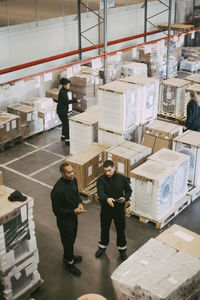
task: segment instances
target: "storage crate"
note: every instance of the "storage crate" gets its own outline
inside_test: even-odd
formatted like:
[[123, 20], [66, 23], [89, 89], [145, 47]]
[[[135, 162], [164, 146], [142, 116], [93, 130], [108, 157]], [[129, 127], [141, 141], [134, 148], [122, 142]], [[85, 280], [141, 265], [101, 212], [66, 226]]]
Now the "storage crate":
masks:
[[174, 179], [175, 181], [175, 185], [174, 200], [173, 198], [174, 204], [178, 201], [184, 196], [186, 195], [188, 188], [188, 184], [189, 168], [190, 160], [189, 156], [175, 151], [163, 148], [157, 152], [147, 158], [150, 160], [156, 161], [167, 166], [173, 167], [175, 171], [175, 175]]
[[175, 78], [169, 78], [171, 79], [164, 80], [161, 87], [161, 101], [160, 105], [159, 110], [163, 112], [172, 113], [178, 116], [182, 116], [184, 115], [184, 111], [185, 103], [184, 105], [185, 93], [185, 89], [188, 88], [191, 83], [188, 81], [183, 79]]
[[188, 182], [192, 185], [195, 186], [199, 186], [200, 184], [200, 137], [200, 133], [194, 131], [188, 130], [181, 135], [177, 137], [173, 140], [173, 150], [189, 155], [190, 159], [189, 176]]
[[98, 100], [99, 108], [99, 127], [104, 129], [123, 134], [139, 124], [139, 89], [138, 85], [128, 84], [130, 83], [119, 81], [114, 81], [104, 85], [99, 88]]
[[120, 80], [130, 83], [139, 85], [139, 123], [142, 124], [155, 119], [157, 115], [158, 105], [159, 87], [159, 83], [158, 79], [148, 77], [144, 76], [131, 76]]
[[174, 204], [173, 199], [174, 199], [175, 183], [175, 172], [173, 168], [160, 163], [153, 161], [149, 160], [144, 163], [135, 169], [131, 170], [129, 174], [131, 178], [131, 186], [133, 191], [131, 197], [131, 203], [130, 210], [144, 217], [159, 221], [163, 217], [173, 208]]

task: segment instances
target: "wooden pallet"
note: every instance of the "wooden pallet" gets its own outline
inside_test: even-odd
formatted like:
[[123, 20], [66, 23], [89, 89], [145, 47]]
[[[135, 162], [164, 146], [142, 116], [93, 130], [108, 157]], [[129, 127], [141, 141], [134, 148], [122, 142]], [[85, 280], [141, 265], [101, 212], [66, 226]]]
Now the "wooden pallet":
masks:
[[[194, 29], [194, 25], [182, 24], [171, 24], [171, 30], [181, 32], [186, 32], [190, 31]], [[168, 29], [168, 24], [166, 23], [164, 24], [158, 25], [158, 28], [163, 31], [169, 30]]]
[[15, 299], [18, 300], [35, 300], [35, 299], [31, 297], [31, 294], [39, 289], [44, 286], [44, 280], [42, 279], [31, 288], [22, 295]]
[[175, 207], [171, 210], [169, 212], [167, 215], [159, 220], [155, 220], [142, 216], [135, 212], [131, 211], [130, 212], [131, 215], [139, 217], [139, 221], [143, 223], [146, 223], [151, 222], [155, 224], [157, 229], [161, 229], [162, 228], [173, 219], [181, 212], [187, 207], [191, 204], [191, 197], [190, 197], [186, 195], [176, 203]]
[[191, 199], [191, 201], [193, 201], [197, 199], [199, 196], [200, 198], [200, 186], [195, 187], [193, 186], [189, 187], [188, 190], [187, 194]]
[[0, 144], [0, 152], [4, 152], [5, 150], [5, 149], [9, 148], [13, 148], [15, 145], [21, 143], [19, 144], [23, 143], [23, 137], [21, 136], [19, 136], [17, 137], [12, 140], [8, 140]]
[[184, 126], [186, 121], [186, 117], [178, 116], [175, 115], [171, 113], [163, 112], [158, 112], [157, 114], [157, 118], [158, 120], [162, 120], [180, 125], [183, 125]]
[[191, 293], [192, 294], [185, 299], [186, 300], [199, 300], [200, 298], [200, 288], [195, 290]]
[[85, 203], [86, 203], [90, 202], [95, 199], [95, 195], [97, 191], [96, 180], [98, 178], [95, 178], [86, 188], [80, 191], [80, 194], [87, 197], [87, 200], [82, 201]]

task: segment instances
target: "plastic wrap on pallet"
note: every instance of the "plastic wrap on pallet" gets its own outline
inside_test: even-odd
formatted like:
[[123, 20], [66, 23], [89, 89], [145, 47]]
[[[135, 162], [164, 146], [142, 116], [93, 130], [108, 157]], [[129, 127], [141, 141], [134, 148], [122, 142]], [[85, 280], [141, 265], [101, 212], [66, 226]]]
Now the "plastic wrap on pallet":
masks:
[[123, 62], [121, 66], [121, 74], [125, 77], [136, 75], [147, 76], [147, 64], [134, 62]]
[[180, 66], [180, 70], [181, 70], [187, 71], [192, 73], [194, 72], [198, 72], [196, 71], [200, 70], [200, 60], [198, 61], [191, 58], [187, 58], [187, 59], [181, 61]]
[[174, 184], [175, 170], [171, 167], [164, 165], [160, 163], [149, 160], [140, 166], [129, 172], [131, 179], [131, 184], [133, 192], [131, 196], [131, 211], [132, 211], [144, 217], [157, 221], [161, 220], [161, 218], [165, 217], [174, 206], [174, 201], [173, 203], [175, 187]]
[[111, 276], [112, 281], [118, 300], [128, 300], [141, 299], [145, 300], [149, 299], [156, 300], [170, 300], [174, 299], [179, 300], [185, 299], [191, 295], [196, 289], [197, 291], [200, 280], [200, 261], [185, 253], [181, 252], [176, 252], [176, 250], [154, 239], [151, 239], [140, 248], [116, 269]]
[[33, 199], [29, 197], [25, 202], [10, 202], [7, 197], [14, 191], [6, 186], [1, 185], [0, 188], [1, 207], [0, 220], [0, 273], [5, 272], [9, 269], [14, 265], [28, 256], [32, 253], [37, 250], [37, 247], [35, 235], [35, 227], [33, 219], [33, 207], [34, 203]]
[[[121, 74], [121, 67], [120, 63], [113, 62], [109, 61], [107, 64], [107, 81], [109, 82], [114, 80], [118, 80], [120, 78]], [[104, 79], [104, 68], [100, 68], [99, 73], [100, 78], [103, 79]]]
[[31, 122], [21, 124], [21, 129], [22, 137], [26, 138], [28, 137], [44, 131], [44, 127], [43, 118], [38, 118], [38, 119], [30, 121]]
[[84, 112], [73, 117], [69, 119], [70, 135], [70, 154], [74, 154], [82, 149], [87, 146], [93, 143], [98, 141], [98, 111], [92, 111], [88, 110]]
[[[168, 78], [175, 77], [177, 76], [178, 64], [178, 59], [176, 57], [172, 56], [171, 55], [169, 59], [168, 74]], [[164, 56], [164, 65], [163, 63], [164, 69], [164, 76], [166, 79], [167, 65], [167, 57], [165, 58]]]
[[6, 112], [1, 112], [0, 110], [0, 144], [10, 141], [11, 141], [20, 136], [21, 136], [21, 121], [19, 116], [17, 115], [10, 114]]
[[184, 57], [185, 58], [190, 58], [195, 60], [198, 61], [200, 60], [200, 47], [183, 47], [182, 50], [182, 54]]
[[162, 164], [165, 164], [174, 168], [175, 172], [175, 176], [174, 178], [175, 182], [175, 186], [174, 199], [173, 197], [174, 204], [187, 194], [188, 186], [188, 182], [189, 170], [190, 160], [189, 156], [169, 149], [163, 148], [157, 152], [147, 158], [150, 160], [156, 161]]
[[172, 113], [177, 116], [184, 116], [185, 103], [184, 103], [183, 99], [185, 99], [185, 90], [190, 84], [190, 82], [186, 80], [177, 78], [171, 78], [164, 81], [163, 80], [162, 87], [161, 86], [162, 91], [160, 99], [160, 111], [162, 111], [168, 113]]
[[139, 86], [135, 84], [130, 84], [126, 82], [118, 81], [114, 81], [99, 87], [99, 127], [122, 134], [128, 131], [139, 124]]
[[8, 300], [14, 300], [26, 293], [40, 281], [40, 275], [38, 271], [38, 267], [39, 259], [38, 251], [36, 251], [28, 258], [20, 263], [16, 265], [11, 269], [9, 271], [6, 275], [0, 275], [1, 287], [1, 292], [3, 295], [3, 299]]
[[199, 173], [200, 167], [200, 133], [198, 132], [188, 130], [181, 135], [177, 137], [173, 140], [173, 150], [189, 155], [190, 159], [189, 176], [188, 182], [192, 185], [195, 186], [199, 186], [200, 184], [200, 171]]

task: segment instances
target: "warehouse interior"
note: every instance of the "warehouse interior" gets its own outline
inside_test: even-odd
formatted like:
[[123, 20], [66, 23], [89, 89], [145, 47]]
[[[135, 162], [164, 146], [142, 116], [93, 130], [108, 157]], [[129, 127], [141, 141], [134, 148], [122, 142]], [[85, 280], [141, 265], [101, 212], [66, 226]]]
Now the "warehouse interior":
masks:
[[[74, 51], [80, 48], [80, 32], [78, 28], [78, 20], [80, 16], [83, 31], [97, 22], [92, 11], [103, 13], [99, 8], [99, 1], [95, 0], [81, 1], [84, 5], [79, 17], [77, 11], [77, 1], [73, 0], [54, 1], [48, 0], [28, 1], [2, 0], [0, 4], [0, 10], [2, 14], [0, 26], [0, 40], [3, 45], [2, 50], [0, 76], [0, 126], [2, 130], [1, 113], [7, 112], [7, 106], [11, 109], [22, 101], [29, 99], [41, 99], [47, 97], [46, 93], [58, 88], [60, 78], [75, 72], [75, 65], [88, 67], [95, 64], [99, 66], [99, 57], [105, 75], [96, 83], [96, 89], [100, 88], [102, 95], [104, 91], [102, 85], [119, 79], [123, 81], [123, 76], [116, 78], [119, 66], [123, 60], [130, 63], [135, 56], [134, 48], [138, 45], [143, 45], [144, 41], [149, 42], [158, 41], [172, 34], [176, 35], [177, 31], [167, 27], [153, 35], [145, 36], [144, 19], [145, 2], [148, 6], [148, 16], [155, 15], [154, 22], [157, 26], [169, 22], [169, 11], [171, 11], [171, 22], [193, 26], [195, 14], [199, 16], [200, 1], [181, 0], [173, 1], [169, 0], [157, 1], [128, 0], [114, 1], [114, 7], [108, 7], [107, 42], [114, 42], [105, 50], [105, 35], [104, 28], [100, 26], [88, 35], [88, 40], [82, 38], [82, 53]], [[1, 292], [2, 300], [27, 300], [31, 299], [44, 300], [76, 300], [87, 294], [97, 294], [90, 298], [80, 298], [80, 300], [99, 300], [98, 295], [110, 300], [134, 299], [134, 296], [120, 294], [113, 283], [111, 277], [113, 273], [122, 263], [116, 245], [116, 231], [113, 223], [111, 227], [109, 247], [104, 255], [97, 259], [95, 255], [100, 237], [100, 214], [101, 206], [95, 194], [90, 197], [81, 193], [84, 207], [87, 212], [78, 217], [78, 233], [75, 245], [75, 254], [83, 256], [83, 262], [78, 265], [83, 274], [79, 277], [74, 276], [66, 270], [62, 260], [63, 251], [55, 216], [52, 210], [50, 193], [54, 185], [60, 176], [59, 168], [60, 164], [72, 156], [72, 144], [68, 145], [60, 139], [61, 135], [62, 125], [56, 123], [50, 128], [46, 128], [35, 133], [27, 134], [27, 124], [23, 128], [25, 138], [14, 141], [8, 140], [0, 143], [0, 172], [2, 172], [3, 185], [13, 190], [17, 190], [34, 199], [33, 216], [39, 259], [38, 271], [43, 281], [39, 288], [26, 291], [25, 296], [15, 297], [9, 294], [12, 289], [6, 287], [9, 292]], [[176, 224], [198, 235], [200, 234], [199, 215], [200, 203], [199, 190], [195, 183], [190, 189], [196, 188], [196, 193], [193, 200], [184, 201], [165, 221], [164, 225], [147, 217], [143, 220], [136, 214], [130, 214], [130, 206], [126, 211], [126, 221], [127, 255], [131, 256], [151, 239], [155, 239], [158, 235]], [[174, 48], [196, 49], [200, 47], [199, 36], [200, 26], [196, 25], [187, 32], [178, 31], [179, 42]], [[171, 78], [185, 79], [191, 75], [200, 76], [200, 61], [193, 58], [188, 60], [197, 68], [188, 71], [175, 68], [172, 64], [165, 68], [164, 80]], [[183, 127], [186, 116], [177, 119], [172, 115], [170, 120], [162, 120], [169, 124], [178, 124]], [[200, 299], [199, 290], [180, 298], [170, 298], [179, 300]], [[143, 144], [145, 124], [148, 128], [149, 123], [143, 122], [139, 138], [134, 136], [136, 143]], [[89, 51], [85, 51], [91, 40], [96, 45], [104, 42], [104, 47], [99, 50], [94, 47]], [[102, 52], [113, 53], [116, 59], [109, 59], [106, 64]], [[160, 88], [162, 83], [156, 71], [153, 77], [159, 82], [159, 98], [165, 89]], [[163, 5], [163, 1], [165, 5], [176, 4], [169, 8], [160, 16], [159, 12]], [[75, 118], [84, 112], [85, 107], [82, 111], [72, 110], [70, 118]], [[146, 21], [146, 32], [154, 31], [156, 26]], [[14, 281], [20, 279], [15, 269], [11, 270], [11, 276], [15, 277]], [[144, 35], [131, 39], [127, 38], [138, 34]], [[114, 73], [108, 70], [110, 65], [114, 66]], [[191, 86], [187, 85], [188, 92], [194, 92]], [[2, 282], [5, 275], [4, 271], [0, 276]], [[95, 98], [94, 105], [98, 104], [99, 99]], [[131, 21], [134, 14], [136, 22]], [[62, 55], [72, 51], [71, 55]], [[50, 98], [55, 100], [55, 93]], [[124, 39], [119, 43], [113, 41]], [[129, 84], [128, 76], [126, 72], [126, 78]], [[150, 121], [155, 121], [155, 115]], [[164, 59], [171, 59], [170, 55]], [[173, 42], [177, 42], [173, 36]], [[137, 273], [137, 269], [131, 271]], [[120, 26], [119, 17], [122, 21]], [[194, 171], [198, 174], [198, 169]]]

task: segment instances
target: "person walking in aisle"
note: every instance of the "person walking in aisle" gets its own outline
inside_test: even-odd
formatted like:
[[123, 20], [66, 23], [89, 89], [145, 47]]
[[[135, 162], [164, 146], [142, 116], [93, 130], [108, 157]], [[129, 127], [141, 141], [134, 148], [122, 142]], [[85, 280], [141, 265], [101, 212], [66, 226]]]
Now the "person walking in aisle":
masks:
[[68, 114], [69, 104], [75, 103], [79, 103], [82, 101], [79, 99], [75, 99], [69, 100], [68, 94], [70, 86], [70, 80], [69, 80], [65, 78], [61, 78], [60, 81], [60, 85], [61, 83], [62, 87], [59, 92], [58, 97], [57, 112], [60, 119], [62, 123], [62, 131], [61, 140], [65, 140], [65, 142], [68, 146], [69, 144], [69, 123]]
[[80, 263], [83, 257], [74, 255], [74, 244], [77, 236], [78, 220], [77, 216], [82, 213], [86, 212], [84, 209], [78, 190], [77, 180], [74, 176], [74, 172], [72, 166], [67, 163], [61, 163], [60, 168], [61, 178], [57, 181], [53, 188], [51, 192], [51, 196], [52, 204], [53, 211], [57, 219], [57, 224], [60, 234], [62, 244], [64, 249], [63, 262], [69, 272], [77, 276], [81, 276], [81, 272], [75, 265], [76, 263]]
[[195, 131], [200, 132], [200, 95], [196, 93], [190, 93], [190, 100], [187, 105], [187, 113], [186, 126], [185, 124], [186, 129], [184, 130], [191, 130]]
[[123, 175], [116, 173], [114, 163], [110, 160], [106, 160], [104, 163], [104, 174], [97, 179], [97, 192], [101, 205], [100, 221], [101, 223], [101, 240], [98, 244], [98, 249], [95, 254], [96, 258], [100, 257], [104, 254], [109, 243], [109, 233], [112, 220], [113, 218], [117, 234], [117, 239], [116, 243], [120, 254], [120, 257], [123, 261], [127, 259], [127, 253], [126, 255], [127, 246], [125, 232], [125, 228], [126, 224], [125, 219], [125, 211], [124, 209], [125, 205], [125, 201], [128, 201], [131, 195], [132, 191], [129, 183], [128, 178]]

